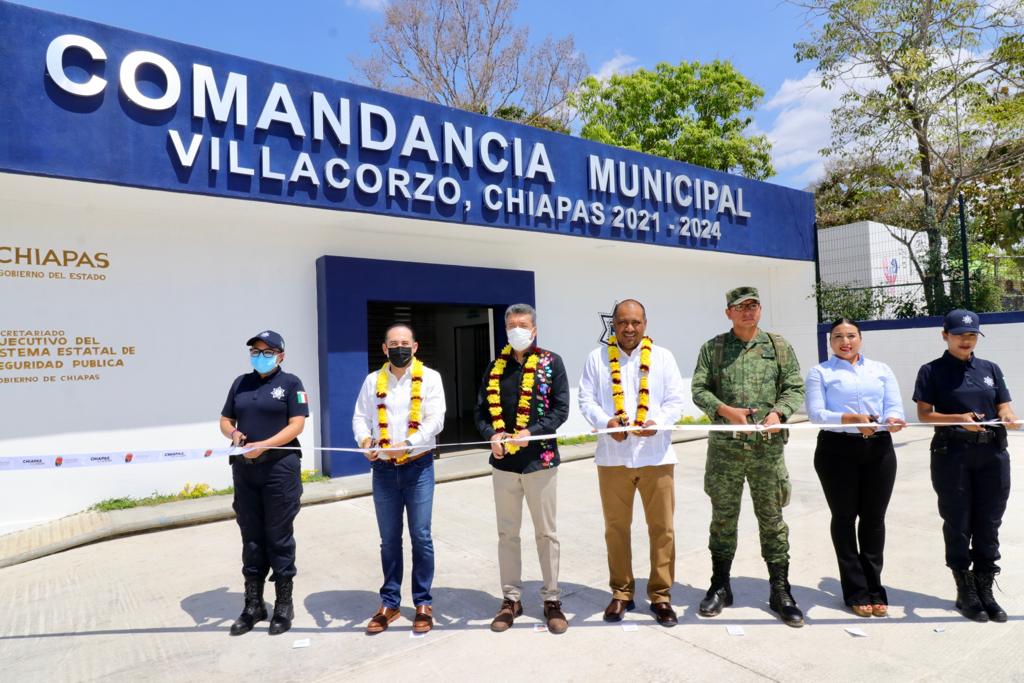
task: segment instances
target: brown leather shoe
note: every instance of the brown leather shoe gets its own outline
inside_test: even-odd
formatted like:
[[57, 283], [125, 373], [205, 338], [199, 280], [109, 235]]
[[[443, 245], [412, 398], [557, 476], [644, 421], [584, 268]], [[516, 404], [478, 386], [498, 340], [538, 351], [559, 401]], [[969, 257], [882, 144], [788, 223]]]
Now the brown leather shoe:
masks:
[[379, 609], [371, 618], [366, 627], [366, 635], [374, 635], [385, 631], [392, 622], [399, 618], [400, 614], [400, 610], [396, 608], [394, 609], [382, 605]]
[[622, 600], [613, 598], [605, 609], [603, 619], [607, 622], [617, 622], [621, 621], [625, 612], [635, 609], [635, 603], [632, 599], [626, 600]]
[[503, 632], [509, 629], [512, 625], [515, 618], [522, 615], [523, 611], [521, 602], [517, 600], [504, 599], [501, 604], [500, 608], [490, 625], [491, 630], [495, 632]]
[[561, 609], [561, 601], [544, 601], [544, 615], [547, 622], [548, 631], [555, 634], [560, 634], [565, 632], [568, 628], [568, 622], [564, 614]]
[[654, 613], [657, 623], [666, 627], [672, 627], [678, 624], [678, 620], [677, 615], [669, 602], [657, 602], [651, 604], [650, 609]]
[[413, 633], [427, 633], [433, 628], [432, 606], [428, 604], [422, 604], [416, 607], [416, 614], [413, 623]]

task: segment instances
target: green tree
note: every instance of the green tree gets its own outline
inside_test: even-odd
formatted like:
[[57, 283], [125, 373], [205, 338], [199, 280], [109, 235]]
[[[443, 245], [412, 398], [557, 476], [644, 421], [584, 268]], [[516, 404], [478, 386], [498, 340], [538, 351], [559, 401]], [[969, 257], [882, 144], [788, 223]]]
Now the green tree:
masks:
[[716, 61], [708, 63], [685, 62], [675, 65], [660, 62], [653, 71], [640, 69], [628, 74], [611, 76], [606, 82], [592, 76], [585, 79], [572, 100], [583, 121], [581, 134], [584, 138], [763, 180], [774, 174], [770, 159], [770, 144], [765, 135], [751, 135], [746, 132], [753, 121], [748, 113], [765, 93], [762, 89], [748, 80], [728, 62]]
[[1021, 37], [1024, 10], [1019, 2], [964, 0], [792, 0], [809, 11], [809, 25], [816, 26], [809, 40], [796, 44], [797, 59], [816, 61], [824, 87], [845, 86], [847, 91], [832, 115], [833, 141], [826, 153], [833, 157], [867, 159], [878, 172], [889, 175], [888, 186], [897, 189], [902, 200], [918, 208], [918, 223], [929, 237], [929, 256], [923, 279], [929, 310], [938, 314], [947, 305], [942, 283], [941, 243], [944, 228], [955, 213], [957, 194], [1024, 163], [1024, 95], [1024, 42]]
[[570, 134], [569, 125], [561, 118], [529, 112], [521, 106], [515, 105], [506, 105], [489, 113], [495, 118], [518, 122], [564, 134]]

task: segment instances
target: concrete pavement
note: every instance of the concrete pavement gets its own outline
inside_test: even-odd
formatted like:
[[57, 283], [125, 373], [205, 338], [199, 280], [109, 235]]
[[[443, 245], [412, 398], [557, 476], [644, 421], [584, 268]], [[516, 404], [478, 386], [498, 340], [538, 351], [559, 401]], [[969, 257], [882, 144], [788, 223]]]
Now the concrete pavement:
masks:
[[[1024, 680], [1024, 657], [1020, 649], [1024, 608], [1024, 519], [1013, 493], [1002, 531], [1003, 565], [1001, 602], [1012, 615], [1008, 624], [973, 624], [952, 611], [953, 581], [943, 564], [940, 525], [928, 476], [927, 432], [917, 430], [898, 435], [899, 474], [889, 514], [885, 577], [893, 607], [890, 619], [860, 619], [843, 607], [828, 530], [829, 516], [812, 464], [814, 433], [796, 432], [787, 453], [795, 496], [785, 515], [791, 527], [793, 593], [808, 615], [804, 629], [785, 628], [767, 609], [766, 572], [758, 554], [756, 524], [747, 500], [741, 521], [740, 549], [734, 566], [736, 606], [713, 620], [694, 615], [711, 570], [706, 545], [710, 509], [702, 488], [704, 441], [677, 445], [677, 582], [672, 597], [682, 619], [676, 629], [656, 626], [643, 599], [626, 621], [635, 632], [600, 620], [608, 596], [602, 521], [593, 461], [584, 460], [563, 464], [559, 476], [559, 532], [562, 550], [561, 577], [570, 630], [560, 637], [533, 629], [540, 622], [539, 577], [528, 514], [523, 529], [526, 616], [508, 633], [492, 634], [487, 626], [499, 603], [493, 506], [489, 477], [439, 484], [435, 495], [434, 532], [437, 562], [434, 596], [437, 629], [423, 638], [410, 637], [411, 604], [406, 591], [405, 617], [384, 634], [367, 638], [361, 630], [376, 606], [380, 577], [377, 530], [371, 499], [364, 497], [304, 508], [297, 519], [299, 577], [296, 581], [296, 617], [293, 631], [271, 639], [264, 623], [246, 637], [230, 638], [226, 629], [241, 607], [238, 530], [231, 520], [96, 543], [0, 570], [0, 655], [5, 681], [378, 680], [383, 677], [410, 680], [583, 680], [618, 677], [678, 680], [936, 680]], [[639, 577], [647, 574], [647, 546], [639, 504], [634, 529], [634, 566]], [[743, 626], [744, 636], [728, 635], [726, 625]], [[867, 637], [853, 637], [845, 629], [860, 627]], [[309, 648], [293, 648], [297, 639], [310, 639]]]

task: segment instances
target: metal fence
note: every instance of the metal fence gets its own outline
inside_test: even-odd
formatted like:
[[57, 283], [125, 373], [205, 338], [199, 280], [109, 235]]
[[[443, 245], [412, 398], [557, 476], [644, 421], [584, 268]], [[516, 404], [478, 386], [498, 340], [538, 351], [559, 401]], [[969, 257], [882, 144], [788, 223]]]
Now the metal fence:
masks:
[[[820, 321], [826, 322], [843, 316], [860, 320], [901, 319], [940, 314], [957, 307], [966, 307], [979, 312], [1024, 310], [1024, 257], [988, 254], [971, 258], [961, 246], [959, 233], [954, 230], [940, 240], [938, 273], [931, 279], [928, 239], [925, 233], [894, 227], [871, 221], [860, 222], [818, 230], [817, 286], [813, 295], [816, 299]], [[930, 297], [926, 296], [925, 281], [936, 281]]]

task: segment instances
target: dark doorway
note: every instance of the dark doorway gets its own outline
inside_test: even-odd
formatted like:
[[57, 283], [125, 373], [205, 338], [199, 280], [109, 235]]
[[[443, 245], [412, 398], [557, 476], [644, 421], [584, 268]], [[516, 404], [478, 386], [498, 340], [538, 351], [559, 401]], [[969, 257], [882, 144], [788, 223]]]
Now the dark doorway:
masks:
[[492, 309], [487, 307], [420, 303], [367, 301], [367, 324], [368, 372], [379, 370], [386, 359], [381, 348], [385, 331], [391, 323], [400, 322], [409, 324], [415, 332], [419, 348], [417, 356], [424, 364], [440, 373], [444, 386], [446, 402], [445, 428], [438, 437], [438, 452], [442, 454], [466, 448], [443, 445], [481, 440], [473, 416], [478, 387], [488, 363], [494, 356]]

